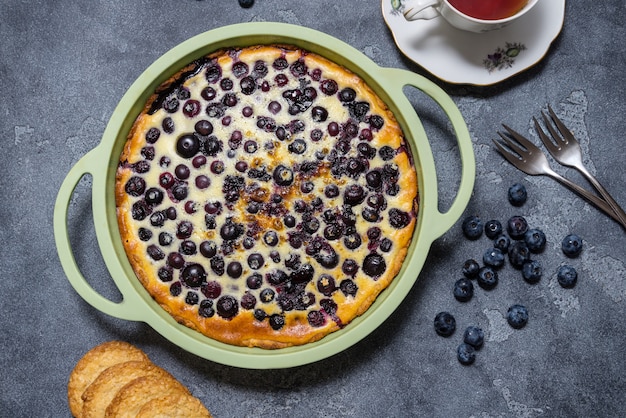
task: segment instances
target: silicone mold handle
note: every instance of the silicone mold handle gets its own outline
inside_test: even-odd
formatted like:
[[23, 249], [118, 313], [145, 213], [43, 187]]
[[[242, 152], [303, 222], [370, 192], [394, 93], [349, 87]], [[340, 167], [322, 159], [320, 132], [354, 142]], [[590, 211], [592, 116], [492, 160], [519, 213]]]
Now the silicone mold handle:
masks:
[[[107, 165], [107, 159], [102, 157], [102, 151], [96, 147], [80, 159], [72, 168], [64, 180], [60, 188], [55, 205], [53, 222], [55, 239], [59, 258], [66, 275], [72, 286], [81, 297], [95, 308], [109, 315], [122, 319], [135, 321], [140, 320], [139, 313], [133, 309], [135, 294], [116, 284], [124, 299], [119, 303], [111, 301], [101, 295], [93, 289], [81, 272], [74, 257], [68, 233], [67, 223], [70, 200], [76, 187], [83, 176], [90, 174], [93, 180], [93, 190], [98, 190], [99, 187], [104, 187], [102, 175], [106, 172], [103, 164]], [[103, 251], [104, 258], [111, 273], [115, 278], [114, 268], [107, 263], [111, 262]], [[96, 224], [96, 233], [102, 229]]]
[[[458, 144], [462, 167], [460, 183], [455, 197], [447, 212], [440, 212], [438, 208], [438, 185], [434, 184], [432, 188], [434, 198], [422, 206], [429, 211], [427, 215], [428, 229], [432, 234], [433, 240], [439, 237], [449, 230], [462, 215], [472, 195], [475, 179], [475, 159], [470, 134], [460, 111], [447, 93], [433, 82], [418, 74], [405, 70], [389, 68], [382, 68], [383, 76], [387, 81], [398, 93], [394, 98], [403, 108], [412, 106], [403, 92], [404, 86], [414, 86], [429, 96], [439, 105], [449, 118], [455, 133]], [[427, 140], [417, 146], [427, 148], [428, 153], [420, 153], [420, 160], [423, 170], [431, 170], [436, 174], [436, 170], [432, 156], [432, 150]], [[408, 121], [410, 125], [422, 125], [415, 114], [415, 122]], [[408, 115], [416, 112], [403, 112]], [[436, 175], [431, 177], [437, 179]]]

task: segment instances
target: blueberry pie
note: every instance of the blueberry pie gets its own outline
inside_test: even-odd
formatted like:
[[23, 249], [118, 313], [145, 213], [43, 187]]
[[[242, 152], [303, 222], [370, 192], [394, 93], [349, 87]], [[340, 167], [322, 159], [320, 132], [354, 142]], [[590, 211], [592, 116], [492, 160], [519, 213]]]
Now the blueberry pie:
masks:
[[125, 251], [138, 278], [154, 299], [177, 321], [213, 339], [233, 345], [271, 349], [310, 343], [342, 328], [366, 311], [399, 272], [413, 234], [417, 212], [417, 180], [411, 153], [399, 125], [387, 106], [359, 76], [317, 54], [285, 45], [262, 45], [222, 50], [192, 62], [156, 89], [132, 127], [120, 158], [115, 184], [118, 221]]

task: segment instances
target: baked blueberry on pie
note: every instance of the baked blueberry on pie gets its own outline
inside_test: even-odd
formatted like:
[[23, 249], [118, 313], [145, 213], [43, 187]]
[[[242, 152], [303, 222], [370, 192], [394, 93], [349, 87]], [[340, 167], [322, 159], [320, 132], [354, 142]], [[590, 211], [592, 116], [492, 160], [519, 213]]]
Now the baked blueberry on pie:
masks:
[[177, 321], [215, 340], [234, 345], [267, 348], [279, 348], [313, 342], [343, 327], [365, 312], [397, 275], [412, 238], [417, 212], [417, 178], [409, 148], [393, 114], [360, 77], [316, 54], [288, 46], [269, 45], [222, 50], [191, 63], [160, 86], [135, 121], [121, 155], [116, 178], [116, 204], [121, 236], [130, 263], [147, 292]]

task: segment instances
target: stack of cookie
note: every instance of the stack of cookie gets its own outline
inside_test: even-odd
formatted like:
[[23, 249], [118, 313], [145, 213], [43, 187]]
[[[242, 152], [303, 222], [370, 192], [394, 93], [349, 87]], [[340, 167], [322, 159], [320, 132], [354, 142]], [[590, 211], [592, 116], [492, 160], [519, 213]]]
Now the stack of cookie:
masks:
[[77, 418], [110, 417], [166, 417], [205, 418], [212, 417], [201, 401], [193, 396], [186, 387], [179, 382], [168, 372], [152, 363], [144, 352], [131, 344], [119, 341], [110, 341], [95, 347], [86, 353], [79, 361], [70, 375], [68, 386], [68, 401], [72, 415]]

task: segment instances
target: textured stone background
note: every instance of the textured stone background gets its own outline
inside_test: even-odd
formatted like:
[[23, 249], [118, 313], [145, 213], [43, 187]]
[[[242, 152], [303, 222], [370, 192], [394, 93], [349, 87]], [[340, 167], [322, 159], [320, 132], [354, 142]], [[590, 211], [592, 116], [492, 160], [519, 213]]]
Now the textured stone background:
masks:
[[[535, 138], [530, 119], [549, 102], [582, 142], [588, 165], [622, 205], [626, 205], [626, 180], [624, 143], [626, 100], [625, 1], [567, 2], [565, 27], [542, 62], [520, 75], [492, 87], [453, 86], [437, 81], [452, 97], [466, 119], [475, 145], [477, 172], [475, 191], [466, 213], [503, 220], [520, 213], [548, 235], [548, 248], [539, 257], [546, 271], [539, 285], [524, 284], [517, 272], [506, 266], [497, 289], [487, 292], [478, 289], [473, 300], [463, 305], [452, 298], [452, 287], [466, 258], [480, 258], [488, 240], [469, 242], [462, 238], [459, 224], [434, 243], [418, 282], [394, 314], [380, 327], [355, 346], [331, 358], [295, 369], [258, 371], [232, 368], [194, 356], [171, 344], [145, 324], [119, 320], [100, 313], [82, 300], [69, 284], [58, 261], [52, 229], [53, 205], [61, 182], [74, 163], [97, 144], [118, 101], [141, 72], [167, 50], [198, 33], [227, 24], [255, 21], [281, 21], [319, 29], [352, 45], [382, 66], [403, 68], [424, 74], [424, 70], [400, 54], [382, 17], [380, 1], [301, 1], [257, 0], [253, 8], [241, 9], [235, 0], [148, 0], [31, 1], [3, 0], [0, 5], [0, 138], [3, 148], [0, 166], [0, 310], [0, 417], [67, 416], [66, 386], [69, 373], [82, 354], [98, 343], [119, 338], [144, 348], [153, 361], [173, 373], [219, 417], [336, 417], [462, 416], [467, 417], [626, 416], [626, 321], [626, 234], [618, 225], [549, 178], [525, 176], [505, 163], [489, 144], [502, 121]], [[116, 301], [119, 296], [98, 251], [92, 217], [90, 179], [81, 181], [70, 204], [70, 233], [79, 265], [98, 291]], [[408, 92], [429, 134], [438, 168], [442, 211], [452, 201], [460, 171], [456, 146], [441, 111], [416, 92]], [[464, 367], [456, 361], [455, 350], [464, 328], [475, 323], [486, 330], [486, 342], [474, 366]], [[447, 309], [457, 317], [458, 333], [447, 339], [436, 336], [431, 325], [436, 312]], [[515, 301], [525, 303], [532, 312], [529, 325], [515, 332], [505, 322], [506, 308]], [[580, 258], [567, 261], [559, 250], [560, 239], [571, 231], [583, 236], [585, 248]], [[555, 270], [565, 261], [578, 268], [580, 279], [575, 289], [565, 290], [556, 283]], [[530, 200], [519, 210], [506, 203], [506, 190], [516, 180], [527, 185]], [[572, 169], [556, 170], [580, 181]]]

